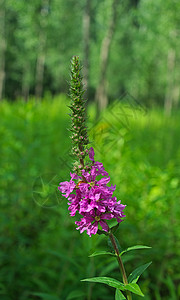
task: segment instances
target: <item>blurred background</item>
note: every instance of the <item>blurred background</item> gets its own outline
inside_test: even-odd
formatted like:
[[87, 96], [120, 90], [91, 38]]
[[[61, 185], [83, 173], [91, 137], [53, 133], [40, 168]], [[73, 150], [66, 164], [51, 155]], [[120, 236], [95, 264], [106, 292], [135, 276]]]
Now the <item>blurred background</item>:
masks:
[[[179, 204], [180, 196], [180, 63], [180, 2], [175, 0], [135, 0], [131, 1], [103, 0], [46, 0], [26, 1], [0, 0], [0, 207], [0, 299], [5, 300], [28, 300], [32, 299], [53, 300], [91, 300], [114, 299], [114, 289], [103, 285], [80, 282], [83, 278], [98, 276], [107, 276], [119, 279], [118, 264], [110, 257], [87, 257], [93, 252], [99, 250], [108, 250], [107, 240], [101, 236], [88, 237], [86, 233], [81, 234], [75, 229], [74, 218], [69, 218], [67, 200], [61, 196], [57, 189], [59, 182], [68, 180], [72, 165], [72, 159], [69, 154], [71, 146], [67, 128], [70, 124], [69, 111], [68, 86], [70, 61], [73, 55], [79, 55], [83, 66], [82, 72], [86, 89], [89, 136], [95, 151], [96, 160], [101, 161], [111, 177], [111, 183], [117, 185], [116, 195], [126, 206], [126, 218], [116, 235], [123, 249], [137, 244], [150, 245], [153, 249], [133, 251], [123, 258], [128, 274], [135, 268], [152, 260], [152, 264], [142, 276], [140, 285], [146, 300], [176, 300], [180, 298], [180, 208]], [[133, 295], [134, 300], [139, 298]]]

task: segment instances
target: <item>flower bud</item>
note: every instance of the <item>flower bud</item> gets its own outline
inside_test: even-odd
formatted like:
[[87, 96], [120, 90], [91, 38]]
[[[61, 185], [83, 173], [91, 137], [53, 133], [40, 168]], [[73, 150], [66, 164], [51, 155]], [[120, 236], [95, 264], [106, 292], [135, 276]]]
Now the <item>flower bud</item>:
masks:
[[72, 128], [71, 126], [72, 136], [72, 143], [74, 147], [73, 153], [76, 158], [76, 162], [74, 164], [76, 163], [76, 171], [78, 167], [79, 162], [81, 166], [81, 169], [85, 167], [84, 164], [84, 160], [85, 156], [89, 153], [85, 149], [88, 144], [87, 133], [86, 123], [85, 125], [86, 117], [85, 102], [86, 102], [83, 98], [84, 91], [82, 81], [81, 68], [78, 56], [73, 56], [71, 63], [71, 70], [70, 93], [71, 103], [70, 107], [71, 111]]

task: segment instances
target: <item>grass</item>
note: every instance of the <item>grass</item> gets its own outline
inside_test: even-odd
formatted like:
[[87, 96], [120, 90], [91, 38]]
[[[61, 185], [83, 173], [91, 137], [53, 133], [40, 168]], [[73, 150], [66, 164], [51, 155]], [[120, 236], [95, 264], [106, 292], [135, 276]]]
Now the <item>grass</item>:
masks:
[[[60, 181], [69, 179], [69, 172], [71, 168], [71, 160], [68, 153], [70, 146], [67, 129], [70, 121], [68, 116], [67, 99], [62, 95], [51, 101], [45, 101], [41, 103], [30, 102], [2, 103], [0, 109], [0, 139], [1, 143], [0, 152], [1, 159], [0, 166], [0, 178], [1, 222], [0, 231], [1, 241], [0, 256], [1, 260], [0, 277], [0, 294], [2, 300], [25, 300], [34, 299], [65, 300], [72, 299], [89, 300], [114, 299], [113, 290], [102, 285], [89, 285], [79, 281], [84, 278], [96, 276], [111, 276], [119, 279], [119, 275], [117, 265], [111, 257], [93, 258], [87, 258], [91, 253], [99, 249], [108, 250], [105, 239], [101, 236], [88, 237], [85, 233], [81, 235], [75, 230], [74, 219], [69, 217], [65, 198], [63, 199], [56, 188]], [[96, 151], [96, 159], [102, 162], [112, 178], [110, 182], [117, 185], [116, 195], [126, 206], [126, 219], [121, 225], [117, 235], [123, 248], [137, 244], [142, 244], [154, 247], [150, 250], [136, 251], [126, 256], [125, 264], [128, 273], [138, 266], [152, 260], [154, 264], [145, 272], [139, 284], [146, 295], [145, 300], [155, 299], [176, 300], [180, 295], [180, 274], [179, 270], [180, 240], [180, 210], [179, 206], [180, 190], [180, 144], [179, 135], [180, 131], [179, 112], [174, 113], [171, 118], [166, 118], [161, 111], [146, 111], [142, 107], [115, 102], [95, 122], [95, 109], [93, 105], [89, 106], [89, 118], [88, 122], [90, 138]]]

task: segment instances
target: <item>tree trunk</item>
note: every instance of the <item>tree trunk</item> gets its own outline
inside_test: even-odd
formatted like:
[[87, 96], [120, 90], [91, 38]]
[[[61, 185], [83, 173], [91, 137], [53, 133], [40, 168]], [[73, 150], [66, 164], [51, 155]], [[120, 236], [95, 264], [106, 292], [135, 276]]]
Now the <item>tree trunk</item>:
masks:
[[110, 51], [110, 48], [112, 41], [115, 29], [117, 13], [118, 0], [113, 0], [112, 5], [112, 11], [107, 32], [103, 40], [101, 45], [100, 58], [100, 73], [99, 82], [96, 90], [95, 99], [97, 106], [98, 112], [107, 107], [108, 102], [107, 91], [106, 84], [107, 86], [106, 77], [108, 64]]
[[29, 92], [30, 88], [29, 79], [30, 66], [29, 63], [27, 63], [23, 71], [22, 84], [22, 98], [23, 98], [25, 102], [27, 102], [29, 98]]
[[2, 1], [0, 5], [0, 41], [1, 39], [0, 46], [0, 100], [4, 99], [3, 98], [4, 85], [5, 79], [5, 52], [6, 48], [5, 31], [5, 1]]
[[175, 65], [176, 57], [176, 51], [174, 46], [173, 48], [174, 40], [176, 39], [177, 33], [175, 30], [170, 32], [169, 37], [171, 41], [172, 45], [171, 49], [168, 51], [167, 62], [167, 84], [165, 97], [164, 106], [164, 111], [166, 115], [170, 116], [172, 110], [173, 104], [177, 104], [179, 96], [179, 82], [176, 82], [175, 74], [176, 64]]
[[45, 50], [44, 48], [46, 43], [46, 39], [44, 35], [44, 32], [41, 32], [39, 42], [40, 40], [39, 49], [40, 47], [39, 52], [37, 59], [36, 68], [36, 78], [35, 95], [36, 99], [40, 99], [42, 97], [43, 87], [44, 70], [45, 64]]
[[89, 62], [90, 44], [90, 26], [91, 14], [90, 1], [92, 0], [86, 0], [83, 17], [83, 35], [84, 51], [84, 55], [83, 74], [83, 82], [84, 86], [87, 91], [86, 93], [88, 93], [89, 79]]
[[45, 54], [46, 42], [47, 36], [46, 38], [47, 24], [47, 17], [49, 13], [49, 0], [42, 0], [41, 13], [40, 26], [39, 43], [39, 47], [37, 59], [36, 68], [36, 77], [35, 96], [38, 100], [39, 99], [42, 97], [43, 87], [44, 72], [45, 64], [45, 59], [46, 55]]
[[170, 49], [168, 53], [167, 64], [167, 88], [165, 97], [165, 101], [164, 106], [166, 116], [167, 115], [171, 115], [172, 108], [173, 102], [173, 93], [174, 81], [174, 77], [175, 59], [175, 51], [174, 49]]
[[179, 82], [176, 82], [173, 90], [173, 96], [174, 100], [173, 104], [176, 109], [178, 107], [178, 103], [180, 99], [180, 89]]

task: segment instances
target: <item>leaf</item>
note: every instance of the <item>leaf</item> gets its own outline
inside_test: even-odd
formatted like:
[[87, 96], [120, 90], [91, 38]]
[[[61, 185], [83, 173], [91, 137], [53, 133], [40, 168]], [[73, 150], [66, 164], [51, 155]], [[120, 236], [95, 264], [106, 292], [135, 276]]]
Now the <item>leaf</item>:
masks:
[[143, 249], [148, 249], [152, 247], [141, 245], [135, 245], [137, 246], [133, 246], [128, 248], [124, 250], [120, 253], [120, 256], [127, 252], [132, 250]]
[[[117, 238], [114, 236], [115, 241], [119, 251], [120, 253], [122, 250], [122, 249]], [[108, 245], [113, 252], [114, 252], [114, 248], [110, 239], [109, 237], [108, 240]]]
[[55, 256], [61, 259], [66, 260], [73, 264], [77, 267], [78, 267], [80, 266], [76, 263], [75, 259], [74, 259], [70, 257], [69, 257], [63, 253], [47, 249], [46, 252]]
[[115, 259], [111, 260], [111, 262], [110, 262], [105, 266], [102, 268], [101, 267], [101, 271], [99, 275], [101, 277], [105, 277], [109, 275], [109, 274], [113, 274], [114, 270], [117, 269], [118, 265], [118, 264], [117, 260], [113, 260]]
[[112, 233], [117, 232], [115, 231], [119, 228], [119, 224], [121, 223], [117, 223], [116, 225], [110, 228], [110, 229]]
[[92, 257], [102, 255], [109, 255], [117, 257], [116, 256], [114, 253], [103, 251], [98, 251], [100, 252], [95, 252], [88, 257]]
[[97, 234], [102, 235], [103, 234], [107, 236], [108, 236], [108, 233], [106, 231], [98, 229]]
[[32, 295], [41, 297], [41, 299], [46, 300], [60, 300], [60, 298], [58, 296], [45, 293], [40, 293], [36, 292], [38, 293], [32, 293]]
[[124, 291], [125, 289], [125, 285], [117, 280], [109, 277], [92, 277], [94, 278], [90, 278], [81, 280], [82, 281], [94, 282], [99, 283], [103, 283], [108, 285], [114, 288], [117, 288]]
[[66, 299], [67, 300], [68, 300], [81, 297], [81, 296], [85, 296], [85, 293], [80, 290], [75, 290], [71, 292]]
[[121, 293], [119, 289], [116, 289], [115, 296], [115, 300], [122, 300], [126, 299], [124, 295]]
[[139, 285], [135, 283], [132, 283], [125, 285], [125, 289], [131, 292], [140, 296], [144, 297], [144, 295], [141, 290], [139, 286], [137, 286]]
[[150, 262], [148, 263], [143, 265], [137, 268], [130, 274], [128, 278], [128, 282], [133, 283], [131, 282], [135, 283], [137, 282], [141, 274], [149, 267], [152, 262]]

